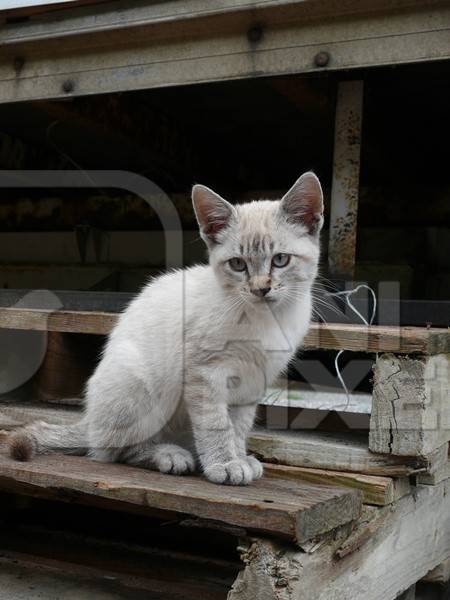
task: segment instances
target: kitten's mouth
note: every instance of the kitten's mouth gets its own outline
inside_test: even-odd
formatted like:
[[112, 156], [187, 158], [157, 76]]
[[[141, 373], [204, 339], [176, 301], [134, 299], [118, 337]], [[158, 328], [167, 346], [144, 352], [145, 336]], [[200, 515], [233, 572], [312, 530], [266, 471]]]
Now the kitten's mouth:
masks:
[[270, 304], [276, 303], [278, 300], [278, 298], [274, 296], [264, 296], [266, 297], [259, 298], [257, 299], [257, 303]]

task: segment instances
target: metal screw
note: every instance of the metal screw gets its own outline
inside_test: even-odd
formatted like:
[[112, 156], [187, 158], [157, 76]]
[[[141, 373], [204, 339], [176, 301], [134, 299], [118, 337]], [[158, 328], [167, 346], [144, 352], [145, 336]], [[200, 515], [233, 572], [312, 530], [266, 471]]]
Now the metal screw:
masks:
[[322, 52], [317, 53], [314, 58], [314, 62], [317, 67], [323, 67], [327, 66], [330, 60], [330, 55], [329, 53], [325, 51], [320, 51]]
[[247, 37], [250, 43], [257, 43], [261, 41], [263, 37], [263, 29], [261, 25], [255, 25], [249, 29], [247, 33]]
[[13, 63], [13, 67], [16, 73], [19, 74], [22, 69], [25, 63], [25, 61], [24, 57], [20, 56], [18, 56], [14, 58]]
[[65, 80], [62, 85], [62, 90], [66, 93], [71, 93], [74, 89], [75, 85], [73, 81], [69, 79], [67, 80]]

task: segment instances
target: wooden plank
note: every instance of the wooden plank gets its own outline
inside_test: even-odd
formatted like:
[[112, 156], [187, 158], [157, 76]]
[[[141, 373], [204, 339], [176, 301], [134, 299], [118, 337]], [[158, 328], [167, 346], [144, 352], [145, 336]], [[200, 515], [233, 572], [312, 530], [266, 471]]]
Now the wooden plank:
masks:
[[75, 406], [58, 405], [54, 404], [50, 405], [45, 403], [35, 402], [21, 402], [12, 400], [7, 396], [0, 396], [0, 430], [8, 431], [26, 425], [35, 421], [44, 421], [51, 424], [65, 425], [76, 422], [80, 417], [81, 412], [79, 408]]
[[116, 323], [118, 318], [118, 314], [99, 312], [77, 311], [56, 311], [40, 309], [28, 309], [2, 308], [0, 311], [0, 328], [5, 328], [25, 330], [51, 331], [68, 332], [75, 332], [89, 334], [108, 334]]
[[265, 475], [270, 478], [286, 480], [301, 481], [305, 481], [318, 484], [328, 485], [360, 490], [362, 493], [362, 500], [364, 504], [369, 504], [382, 506], [390, 504], [405, 495], [411, 492], [411, 487], [408, 478], [395, 479], [387, 477], [373, 476], [335, 471], [296, 467], [280, 465], [265, 464]]
[[246, 487], [226, 488], [210, 483], [199, 477], [177, 477], [121, 465], [98, 463], [83, 457], [74, 457], [57, 455], [41, 456], [28, 463], [18, 463], [9, 458], [4, 447], [0, 455], [0, 487], [6, 491], [14, 482], [24, 485], [31, 495], [39, 495], [39, 491], [55, 490], [55, 497], [62, 491], [73, 492], [107, 498], [118, 502], [170, 511], [218, 521], [284, 537], [301, 542], [357, 518], [361, 509], [360, 492], [288, 481], [278, 486], [276, 481], [262, 480]]
[[369, 475], [392, 476], [403, 477], [422, 470], [435, 471], [445, 464], [447, 457], [447, 446], [445, 445], [427, 457], [398, 457], [387, 454], [376, 454], [369, 451], [367, 436], [351, 433], [340, 434], [315, 431], [268, 431], [259, 429], [251, 433], [248, 444], [250, 450], [265, 461], [294, 466], [360, 473]]
[[370, 415], [372, 404], [372, 395], [368, 393], [352, 392], [349, 399], [343, 391], [334, 389], [328, 389], [312, 390], [305, 384], [279, 379], [273, 387], [267, 388], [265, 396], [260, 400], [260, 404], [270, 407], [281, 407], [298, 408], [327, 411], [336, 411], [344, 413], [355, 413], [359, 414]]
[[[274, 431], [258, 429], [251, 433], [248, 443], [249, 450], [260, 457], [264, 461], [294, 466], [390, 477], [404, 477], [418, 472], [423, 473], [438, 474], [447, 467], [448, 445], [444, 445], [435, 452], [426, 457], [400, 457], [389, 455], [376, 454], [369, 451], [367, 436], [348, 432], [344, 434], [315, 431]], [[80, 417], [80, 408], [75, 406], [60, 406], [52, 404], [19, 401], [4, 395], [0, 400], [0, 430], [8, 431], [39, 419], [52, 424], [66, 424], [75, 422]]]
[[450, 351], [450, 329], [407, 327], [351, 325], [337, 323], [335, 324], [312, 324], [305, 340], [305, 348], [309, 349], [313, 348], [335, 350], [344, 349], [353, 351], [370, 352], [393, 352], [401, 354], [412, 354], [416, 353], [429, 354], [445, 353]]
[[[450, 333], [448, 329], [408, 327], [374, 326], [312, 323], [302, 346], [306, 349], [348, 350], [374, 353], [379, 352], [395, 352], [401, 354], [411, 354], [415, 353], [432, 354], [450, 352]], [[116, 323], [119, 316], [115, 313], [86, 311], [80, 311], [6, 308], [1, 307], [0, 312], [0, 328], [103, 334], [108, 334]]]
[[260, 539], [251, 540], [241, 546], [242, 559], [247, 567], [240, 573], [228, 597], [229, 600], [275, 600], [280, 598], [280, 578], [289, 585], [289, 597], [305, 600], [328, 600], [335, 598], [341, 600], [353, 600], [361, 598], [365, 600], [393, 600], [450, 555], [450, 479], [437, 486], [418, 486], [416, 493], [403, 497], [388, 508], [376, 509], [383, 515], [364, 543], [355, 552], [351, 552], [338, 559], [338, 551], [343, 538], [330, 539], [314, 552], [301, 552], [295, 549], [290, 550], [273, 541]]
[[[346, 69], [388, 64], [402, 64], [450, 58], [448, 43], [450, 10], [431, 1], [426, 8], [410, 7], [405, 13], [387, 10], [387, 2], [383, 3], [384, 14], [365, 6], [366, 17], [361, 18], [354, 3], [347, 19], [337, 19], [339, 2], [328, 3], [328, 16], [314, 19], [314, 7], [322, 6], [322, 16], [326, 2], [296, 2], [281, 11], [281, 3], [266, 3], [266, 9], [247, 2], [246, 10], [222, 11], [222, 15], [195, 14], [183, 19], [156, 17], [149, 23], [136, 22], [127, 28], [120, 24], [123, 13], [119, 11], [120, 18], [101, 29], [101, 19], [91, 19], [91, 29], [59, 27], [60, 31], [54, 39], [44, 40], [50, 34], [42, 24], [40, 33], [33, 34], [27, 39], [25, 33], [4, 34], [0, 41], [8, 49], [0, 66], [0, 102], [7, 102], [94, 94], [254, 77], [314, 72], [325, 68], [314, 63], [318, 51], [327, 51], [331, 58], [325, 69]], [[253, 43], [246, 35], [255, 23], [264, 22], [263, 35], [259, 41]], [[69, 79], [71, 92], [63, 85]], [[26, 55], [24, 63], [14, 59]], [[91, 30], [95, 22], [100, 31]], [[305, 10], [302, 17], [299, 7]]]
[[353, 281], [356, 261], [356, 243], [359, 188], [361, 134], [364, 85], [362, 79], [353, 81], [343, 81], [338, 83], [335, 123], [335, 134], [334, 143], [330, 222], [328, 250], [328, 263], [330, 274], [335, 277]]
[[370, 424], [369, 447], [373, 452], [382, 452], [397, 455], [426, 455], [450, 440], [450, 354], [441, 354], [432, 356], [404, 357], [391, 354], [384, 354], [378, 357], [374, 370], [373, 404]]

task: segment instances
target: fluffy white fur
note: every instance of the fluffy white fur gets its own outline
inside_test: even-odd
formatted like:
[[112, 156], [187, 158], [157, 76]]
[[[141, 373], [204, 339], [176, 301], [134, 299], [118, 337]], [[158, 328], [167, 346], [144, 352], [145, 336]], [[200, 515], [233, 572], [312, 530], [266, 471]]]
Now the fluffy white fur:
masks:
[[[123, 462], [175, 474], [189, 473], [199, 466], [209, 480], [217, 483], [246, 484], [262, 476], [262, 467], [256, 458], [246, 455], [246, 437], [253, 424], [256, 406], [266, 387], [285, 368], [306, 334], [311, 316], [311, 287], [316, 276], [319, 256], [319, 234], [322, 224], [322, 194], [319, 182], [313, 173], [305, 173], [281, 201], [260, 201], [233, 206], [204, 186], [194, 186], [193, 201], [202, 236], [209, 249], [209, 264], [169, 273], [150, 282], [122, 314], [105, 347], [102, 359], [87, 385], [84, 416], [77, 425], [63, 427], [38, 422], [14, 434], [10, 441], [11, 454], [18, 459], [26, 459], [34, 452], [63, 452], [88, 455], [95, 460]], [[237, 257], [245, 269], [237, 272], [229, 261]], [[274, 256], [282, 254], [280, 261], [290, 260], [284, 267], [274, 266]]]

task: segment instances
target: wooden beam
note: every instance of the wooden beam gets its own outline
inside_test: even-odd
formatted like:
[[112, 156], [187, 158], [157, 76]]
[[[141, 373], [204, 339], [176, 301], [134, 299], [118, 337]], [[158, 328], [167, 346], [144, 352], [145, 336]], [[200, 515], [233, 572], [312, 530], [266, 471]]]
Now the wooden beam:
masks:
[[[5, 44], [25, 43], [83, 35], [104, 33], [109, 35], [131, 29], [144, 29], [156, 25], [183, 24], [185, 28], [191, 23], [205, 18], [210, 23], [229, 22], [233, 19], [239, 19], [252, 13], [254, 17], [256, 12], [273, 23], [281, 24], [291, 20], [322, 19], [344, 15], [348, 18], [352, 16], [365, 16], [375, 13], [395, 12], [425, 7], [429, 9], [441, 3], [437, 0], [317, 0], [313, 3], [302, 0], [254, 0], [250, 6], [247, 0], [229, 0], [214, 5], [204, 0], [184, 0], [181, 5], [178, 0], [137, 1], [109, 0], [105, 6], [98, 6], [81, 10], [73, 3], [76, 10], [64, 10], [64, 19], [48, 17], [39, 20], [10, 26], [1, 32], [0, 40]], [[86, 0], [94, 5], [99, 0]]]
[[356, 261], [356, 241], [359, 186], [361, 135], [363, 100], [363, 80], [343, 81], [338, 84], [335, 123], [335, 130], [330, 222], [328, 253], [328, 261], [329, 271], [332, 276], [347, 280], [353, 281]]
[[411, 492], [411, 487], [408, 478], [394, 479], [389, 477], [371, 476], [360, 474], [309, 468], [303, 468], [280, 465], [265, 464], [264, 468], [265, 476], [271, 479], [291, 480], [300, 482], [304, 481], [320, 485], [346, 487], [362, 491], [362, 500], [364, 504], [384, 506], [390, 504], [396, 500]]
[[315, 431], [270, 431], [259, 429], [251, 433], [248, 444], [251, 451], [265, 461], [294, 466], [385, 476], [395, 476], [400, 477], [423, 471], [433, 472], [441, 468], [447, 462], [447, 446], [445, 445], [427, 457], [398, 457], [387, 454], [376, 454], [369, 451], [367, 436], [352, 433], [348, 432], [344, 434]]
[[[389, 64], [401, 64], [448, 59], [450, 55], [448, 43], [450, 9], [438, 1], [397, 1], [393, 3], [386, 0], [332, 2], [321, 0], [316, 2], [287, 0], [251, 2], [233, 0], [213, 8], [198, 0], [174, 1], [143, 4], [135, 10], [109, 8], [109, 12], [86, 7], [83, 17], [75, 11], [71, 18], [65, 12], [65, 19], [50, 19], [1, 29], [0, 42], [4, 51], [0, 66], [0, 102], [8, 102], [68, 97], [236, 79], [357, 68]], [[315, 60], [320, 51], [328, 53], [330, 61], [324, 66]], [[262, 23], [262, 28], [255, 40], [249, 32]]]
[[307, 540], [357, 518], [361, 509], [361, 496], [358, 491], [285, 481], [280, 482], [264, 479], [245, 487], [226, 488], [207, 482], [204, 478], [194, 476], [178, 477], [116, 464], [97, 463], [86, 458], [56, 455], [41, 456], [28, 463], [15, 462], [6, 455], [4, 448], [0, 454], [0, 488], [7, 491], [15, 483], [21, 484], [30, 495], [38, 495], [41, 489], [45, 494], [54, 489], [55, 497], [65, 492], [106, 498], [121, 503], [153, 508], [214, 520], [290, 539], [299, 542]]
[[[406, 327], [374, 326], [312, 323], [303, 345], [304, 349], [348, 350], [374, 353], [379, 352], [393, 352], [401, 354], [433, 354], [450, 352], [450, 333], [448, 329]], [[108, 334], [119, 319], [117, 314], [97, 311], [54, 311], [39, 309], [0, 308], [0, 328], [103, 334]]]
[[374, 380], [372, 410], [370, 424], [369, 447], [372, 451], [401, 455], [426, 455], [450, 440], [450, 353], [431, 356], [408, 357], [385, 354], [378, 357], [374, 370]]
[[239, 575], [228, 597], [229, 600], [274, 600], [280, 597], [280, 582], [286, 582], [289, 597], [305, 600], [328, 600], [333, 597], [342, 600], [353, 600], [358, 597], [367, 600], [392, 600], [409, 588], [429, 571], [445, 560], [450, 554], [450, 479], [437, 486], [418, 486], [416, 493], [403, 497], [388, 508], [376, 509], [382, 517], [368, 525], [368, 535], [355, 550], [338, 558], [342, 539], [339, 534], [309, 553], [287, 548], [273, 541], [256, 539], [241, 544], [242, 559], [246, 567]]

